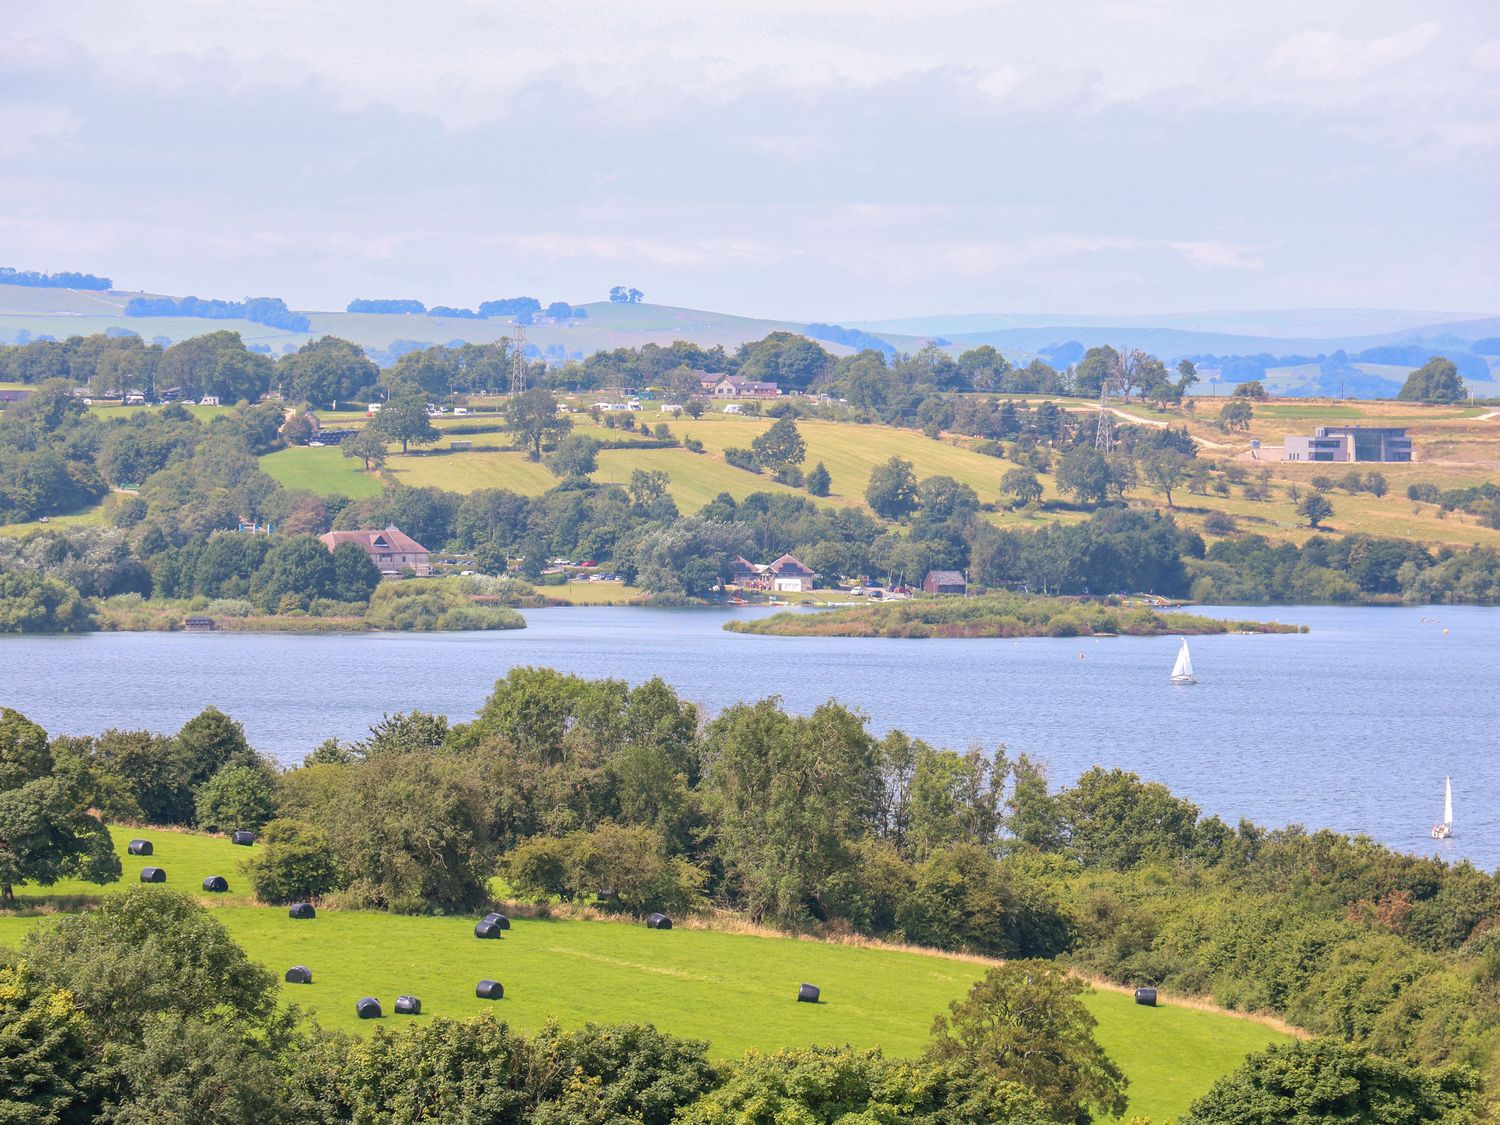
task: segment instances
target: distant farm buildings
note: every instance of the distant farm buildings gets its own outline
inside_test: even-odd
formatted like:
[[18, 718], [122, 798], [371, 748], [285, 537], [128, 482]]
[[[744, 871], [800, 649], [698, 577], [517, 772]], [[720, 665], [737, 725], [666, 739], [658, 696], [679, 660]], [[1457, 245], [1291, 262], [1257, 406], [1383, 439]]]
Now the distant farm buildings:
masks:
[[431, 576], [430, 555], [428, 549], [398, 529], [391, 527], [381, 530], [333, 531], [320, 536], [320, 540], [332, 552], [340, 543], [351, 542], [363, 548], [383, 577], [398, 577], [409, 569], [418, 577]]
[[1412, 458], [1412, 444], [1405, 428], [1390, 427], [1321, 426], [1316, 428], [1313, 436], [1288, 436], [1284, 442], [1283, 460], [1317, 462], [1410, 462]]
[[752, 563], [742, 557], [735, 558], [733, 583], [743, 589], [783, 593], [810, 592], [814, 587], [816, 573], [789, 554], [785, 554], [770, 564], [763, 565]]

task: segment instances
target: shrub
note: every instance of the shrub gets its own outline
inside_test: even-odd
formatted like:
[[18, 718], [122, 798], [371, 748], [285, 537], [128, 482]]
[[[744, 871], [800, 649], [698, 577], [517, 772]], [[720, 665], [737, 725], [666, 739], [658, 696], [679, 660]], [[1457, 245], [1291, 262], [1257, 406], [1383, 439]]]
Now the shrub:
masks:
[[243, 865], [256, 897], [266, 903], [275, 905], [316, 898], [338, 886], [338, 874], [329, 838], [322, 828], [295, 819], [277, 819], [266, 825], [257, 852]]
[[740, 448], [725, 448], [724, 456], [727, 463], [735, 467], [754, 473], [760, 473], [761, 468], [753, 452], [749, 450]]
[[1237, 532], [1238, 526], [1233, 516], [1228, 513], [1217, 511], [1212, 511], [1205, 517], [1203, 525], [1204, 532], [1214, 535], [1229, 535]]
[[244, 618], [256, 614], [259, 610], [248, 600], [236, 598], [214, 599], [204, 607], [204, 611], [207, 615], [215, 617]]
[[232, 765], [221, 769], [198, 789], [195, 800], [195, 813], [198, 827], [213, 832], [226, 832], [243, 829], [257, 830], [275, 814], [271, 783], [263, 770], [253, 766]]

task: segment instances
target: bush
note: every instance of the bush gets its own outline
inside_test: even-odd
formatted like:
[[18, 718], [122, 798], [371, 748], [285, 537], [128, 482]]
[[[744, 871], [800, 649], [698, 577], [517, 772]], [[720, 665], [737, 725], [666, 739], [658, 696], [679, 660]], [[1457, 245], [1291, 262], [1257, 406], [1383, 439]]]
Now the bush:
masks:
[[605, 824], [592, 831], [576, 831], [563, 837], [534, 837], [517, 846], [507, 858], [507, 870], [514, 890], [523, 897], [540, 902], [556, 897], [591, 903], [600, 890], [614, 891], [611, 907], [640, 915], [659, 910], [670, 913], [688, 911], [699, 904], [706, 874], [687, 860], [669, 856], [663, 836], [652, 829]]
[[685, 436], [682, 441], [683, 447], [691, 453], [700, 454], [704, 452], [704, 443], [700, 440], [689, 436]]
[[1217, 511], [1212, 511], [1205, 517], [1203, 525], [1204, 532], [1214, 535], [1229, 535], [1235, 533], [1239, 528], [1233, 516], [1228, 513]]
[[265, 903], [276, 905], [317, 898], [338, 886], [338, 874], [328, 834], [321, 828], [295, 819], [277, 819], [265, 825], [258, 849], [244, 865], [256, 897]]
[[761, 467], [753, 452], [747, 449], [737, 448], [725, 448], [724, 456], [727, 463], [735, 467], [757, 474], [761, 472]]
[[210, 601], [204, 608], [205, 614], [215, 617], [242, 618], [248, 617], [260, 611], [248, 600], [236, 598], [224, 598]]
[[360, 601], [355, 602], [343, 601], [327, 598], [319, 598], [312, 601], [308, 608], [308, 612], [311, 616], [320, 617], [360, 617], [364, 615], [367, 603]]
[[275, 814], [272, 785], [263, 770], [252, 766], [231, 766], [221, 769], [198, 789], [195, 800], [196, 826], [211, 832], [228, 832], [238, 830], [257, 830]]

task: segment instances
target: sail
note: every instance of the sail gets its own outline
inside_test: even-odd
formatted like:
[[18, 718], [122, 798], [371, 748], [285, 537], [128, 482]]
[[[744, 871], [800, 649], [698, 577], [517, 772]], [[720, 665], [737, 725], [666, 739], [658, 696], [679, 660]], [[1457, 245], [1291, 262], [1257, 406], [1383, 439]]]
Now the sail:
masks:
[[1445, 795], [1443, 823], [1450, 828], [1453, 822], [1452, 799], [1451, 776], [1445, 779]]
[[1172, 671], [1173, 678], [1193, 675], [1192, 664], [1187, 642], [1184, 638]]

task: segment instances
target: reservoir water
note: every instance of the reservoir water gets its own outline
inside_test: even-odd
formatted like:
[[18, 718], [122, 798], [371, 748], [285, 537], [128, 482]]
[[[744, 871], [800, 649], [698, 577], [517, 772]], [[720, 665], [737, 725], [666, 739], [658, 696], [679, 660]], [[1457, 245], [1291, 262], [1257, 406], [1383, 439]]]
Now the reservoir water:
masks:
[[[707, 711], [774, 694], [802, 713], [833, 697], [864, 712], [878, 733], [896, 727], [945, 747], [1003, 744], [1046, 761], [1053, 784], [1067, 784], [1092, 764], [1126, 768], [1171, 787], [1232, 824], [1242, 816], [1269, 826], [1297, 823], [1366, 834], [1402, 850], [1469, 859], [1488, 870], [1500, 865], [1500, 689], [1497, 673], [1500, 608], [1232, 607], [1198, 609], [1214, 616], [1306, 623], [1309, 634], [1205, 637], [1191, 640], [1199, 685], [1175, 688], [1168, 682], [1178, 638], [915, 640], [756, 637], [727, 633], [720, 626], [735, 611], [580, 608], [527, 611], [527, 630], [498, 633], [321, 636], [134, 633], [0, 639], [0, 705], [16, 708], [55, 733], [86, 734], [113, 726], [171, 731], [210, 703], [242, 721], [253, 745], [284, 763], [294, 763], [326, 737], [354, 740], [384, 713], [420, 709], [466, 721], [479, 709], [495, 680], [515, 665], [544, 665], [580, 675], [641, 681], [659, 675]], [[1439, 844], [1427, 835], [1441, 813], [1444, 775], [1454, 777], [1455, 836]]]

